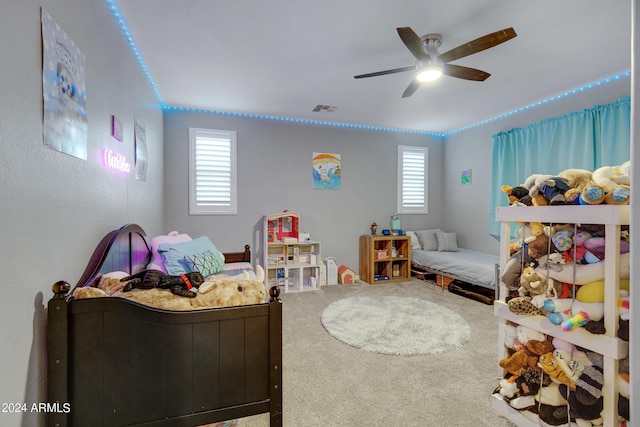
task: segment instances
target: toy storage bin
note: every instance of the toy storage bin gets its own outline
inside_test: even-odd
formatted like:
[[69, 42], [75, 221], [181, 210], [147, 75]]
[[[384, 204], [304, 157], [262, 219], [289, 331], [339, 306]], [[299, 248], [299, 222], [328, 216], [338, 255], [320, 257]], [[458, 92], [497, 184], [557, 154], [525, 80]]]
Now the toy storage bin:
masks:
[[388, 253], [386, 249], [376, 249], [375, 252], [376, 260], [383, 260], [388, 259]]

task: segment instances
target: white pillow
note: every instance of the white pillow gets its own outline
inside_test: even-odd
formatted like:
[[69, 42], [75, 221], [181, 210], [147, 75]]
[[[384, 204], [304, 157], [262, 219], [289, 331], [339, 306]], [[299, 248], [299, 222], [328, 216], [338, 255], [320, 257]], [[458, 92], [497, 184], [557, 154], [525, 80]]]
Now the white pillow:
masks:
[[443, 231], [439, 229], [430, 229], [428, 230], [416, 230], [414, 231], [417, 236], [421, 246], [423, 250], [430, 251], [435, 251], [438, 249], [438, 245], [436, 237], [436, 233]]
[[456, 233], [452, 232], [447, 233], [445, 232], [436, 232], [437, 246], [437, 250], [441, 252], [457, 252], [458, 250]]
[[421, 249], [421, 246], [417, 236], [413, 231], [406, 231], [406, 235], [410, 237], [411, 247], [411, 249]]
[[193, 240], [189, 235], [185, 234], [180, 234], [176, 231], [172, 231], [167, 236], [163, 235], [155, 237], [151, 240], [150, 245], [150, 250], [151, 248], [153, 258], [147, 266], [147, 269], [159, 270], [167, 273], [163, 260], [158, 251], [158, 247], [162, 244], [167, 243], [171, 244], [176, 243], [181, 243]]

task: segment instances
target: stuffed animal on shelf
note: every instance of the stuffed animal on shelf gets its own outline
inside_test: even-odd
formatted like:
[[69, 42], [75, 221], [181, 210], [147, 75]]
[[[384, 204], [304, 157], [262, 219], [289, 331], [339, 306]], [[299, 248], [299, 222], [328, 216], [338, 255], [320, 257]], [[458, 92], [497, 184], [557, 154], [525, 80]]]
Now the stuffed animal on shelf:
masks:
[[629, 204], [631, 179], [630, 174], [630, 169], [631, 163], [628, 161], [618, 166], [604, 166], [595, 170], [592, 175], [593, 182], [603, 188], [605, 193], [604, 199], [604, 203], [620, 205]]
[[524, 347], [505, 358], [499, 361], [499, 366], [501, 367], [511, 374], [518, 375], [526, 368], [530, 368], [537, 371], [541, 371], [537, 364], [540, 356], [548, 352], [553, 351], [553, 347], [550, 341], [546, 340], [529, 340], [524, 346]]
[[560, 350], [555, 349], [552, 351], [544, 354], [539, 357], [537, 364], [542, 371], [549, 376], [552, 381], [561, 384], [567, 384], [571, 390], [576, 390], [576, 382], [584, 368], [585, 367], [581, 363], [570, 358], [570, 354]]
[[[581, 373], [576, 382], [575, 390], [569, 393], [566, 384], [559, 385], [560, 392], [567, 396], [569, 415], [574, 418], [585, 420], [594, 421], [594, 425], [601, 425], [601, 414], [603, 407], [602, 387], [604, 382], [603, 367], [603, 356], [597, 353], [584, 349], [583, 350], [589, 358], [591, 363]], [[566, 419], [567, 411], [565, 408], [564, 414]]]
[[537, 272], [533, 266], [528, 266], [523, 269], [520, 278], [520, 287], [518, 290], [520, 296], [529, 296], [534, 297], [540, 295], [542, 295], [547, 298], [558, 297], [562, 291], [562, 284], [554, 279], [542, 276], [541, 274]]
[[500, 190], [507, 195], [510, 205], [521, 206], [532, 206], [531, 198], [529, 195], [529, 190], [523, 186], [519, 186], [513, 187], [506, 185], [502, 185]]
[[551, 239], [556, 249], [563, 254], [566, 262], [574, 262], [582, 264], [590, 264], [599, 262], [601, 259], [586, 248], [591, 237], [589, 233], [579, 230], [574, 236], [574, 232], [570, 230], [562, 230], [555, 233]]
[[534, 259], [537, 260], [543, 256], [556, 251], [555, 245], [551, 242], [548, 236], [543, 233], [543, 234], [536, 236], [533, 240], [529, 242], [526, 248], [529, 256]]
[[573, 202], [565, 197], [566, 192], [570, 190], [569, 185], [565, 181], [558, 177], [552, 177], [544, 180], [540, 185], [540, 192], [548, 202], [549, 205], [561, 205], [574, 204]]
[[562, 171], [558, 174], [558, 177], [565, 181], [569, 188], [565, 193], [565, 198], [573, 204], [581, 204], [579, 198], [586, 187], [593, 184], [592, 177], [592, 172], [582, 169], [573, 168]]
[[[587, 171], [582, 171], [579, 179], [571, 186], [573, 188], [564, 195], [567, 197], [574, 198], [578, 203], [583, 205], [612, 204], [621, 205], [629, 203], [630, 195], [630, 162], [626, 162], [619, 166], [604, 166], [597, 169], [592, 173], [589, 181], [586, 179], [587, 175]], [[575, 174], [577, 179], [580, 170], [571, 169], [562, 172], [558, 175], [568, 174], [567, 175]]]
[[584, 205], [595, 205], [605, 203], [605, 199], [606, 191], [604, 187], [593, 180], [593, 173], [583, 169], [568, 169], [557, 174], [568, 184], [570, 188], [565, 194], [565, 198], [573, 204]]
[[175, 295], [191, 298], [195, 297], [197, 290], [204, 281], [204, 276], [198, 272], [191, 272], [183, 274], [179, 276], [173, 276], [158, 270], [144, 270], [133, 275], [121, 278], [121, 282], [127, 282], [122, 291], [128, 292], [135, 288], [144, 289], [151, 289], [155, 288], [168, 289]]
[[546, 315], [546, 312], [542, 309], [538, 307], [531, 302], [532, 298], [528, 296], [524, 296], [522, 297], [516, 297], [511, 299], [507, 301], [507, 305], [510, 311], [515, 314], [520, 315], [528, 316], [539, 315]]
[[[521, 186], [525, 188], [529, 191], [529, 195], [531, 199], [532, 206], [544, 206], [548, 205], [548, 201], [546, 199], [539, 191], [539, 187], [533, 188], [536, 186], [536, 182], [541, 182], [548, 178], [552, 178], [552, 175], [533, 174], [527, 177], [525, 181]], [[530, 195], [533, 193], [535, 195]]]
[[530, 242], [534, 241], [536, 237], [544, 233], [544, 227], [542, 223], [536, 222], [530, 222], [526, 223], [521, 223], [516, 233], [516, 241], [510, 245], [509, 250], [512, 255], [518, 251], [526, 248]]
[[570, 319], [575, 315], [581, 312], [586, 313], [591, 321], [599, 322], [604, 316], [604, 303], [600, 302], [591, 303], [579, 301], [572, 298], [552, 298], [545, 301], [542, 308], [546, 311], [550, 313], [547, 317], [552, 324], [557, 325], [561, 325], [566, 321]]
[[584, 326], [590, 321], [589, 315], [585, 312], [582, 311], [575, 314], [571, 317], [565, 320], [561, 324], [561, 329], [564, 331], [568, 331], [576, 329], [577, 327]]

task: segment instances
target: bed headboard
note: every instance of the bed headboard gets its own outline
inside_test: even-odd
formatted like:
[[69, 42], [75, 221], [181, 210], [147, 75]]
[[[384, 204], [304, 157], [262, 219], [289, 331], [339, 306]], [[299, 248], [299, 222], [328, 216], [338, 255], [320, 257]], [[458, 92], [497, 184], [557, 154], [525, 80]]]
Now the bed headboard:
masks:
[[114, 271], [124, 271], [131, 274], [143, 270], [148, 264], [151, 258], [151, 251], [145, 238], [146, 234], [144, 230], [138, 225], [134, 224], [127, 224], [118, 229], [112, 231], [105, 235], [97, 246], [92, 255], [83, 274], [75, 287], [82, 287], [92, 283], [99, 275]]
[[[146, 233], [138, 224], [127, 224], [118, 229], [112, 231], [105, 235], [95, 249], [80, 279], [74, 287], [83, 287], [92, 284], [96, 278], [105, 273], [116, 271], [124, 271], [131, 274], [144, 270], [152, 258], [152, 253], [149, 245], [146, 240]], [[236, 252], [224, 253], [226, 263], [239, 262], [251, 262], [250, 245], [244, 245], [244, 252]]]

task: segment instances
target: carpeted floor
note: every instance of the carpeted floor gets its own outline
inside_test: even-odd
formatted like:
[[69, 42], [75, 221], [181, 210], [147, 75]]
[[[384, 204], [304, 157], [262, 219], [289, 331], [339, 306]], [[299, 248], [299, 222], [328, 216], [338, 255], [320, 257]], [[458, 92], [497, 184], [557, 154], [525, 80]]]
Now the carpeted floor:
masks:
[[[491, 393], [495, 388], [499, 371], [497, 363], [497, 323], [492, 306], [447, 292], [428, 282], [412, 279], [411, 281], [394, 284], [364, 284], [327, 286], [318, 291], [283, 294], [283, 418], [285, 427], [339, 426], [370, 427], [384, 426], [423, 427], [484, 426], [499, 427], [514, 426], [510, 422], [496, 414], [491, 407]], [[340, 342], [329, 335], [321, 324], [321, 316], [326, 307], [336, 301], [353, 296], [395, 296], [426, 299], [447, 308], [460, 315], [471, 326], [471, 336], [462, 348], [440, 354], [409, 356], [396, 356], [367, 352]], [[268, 414], [241, 419], [240, 427], [264, 427], [269, 425]]]

